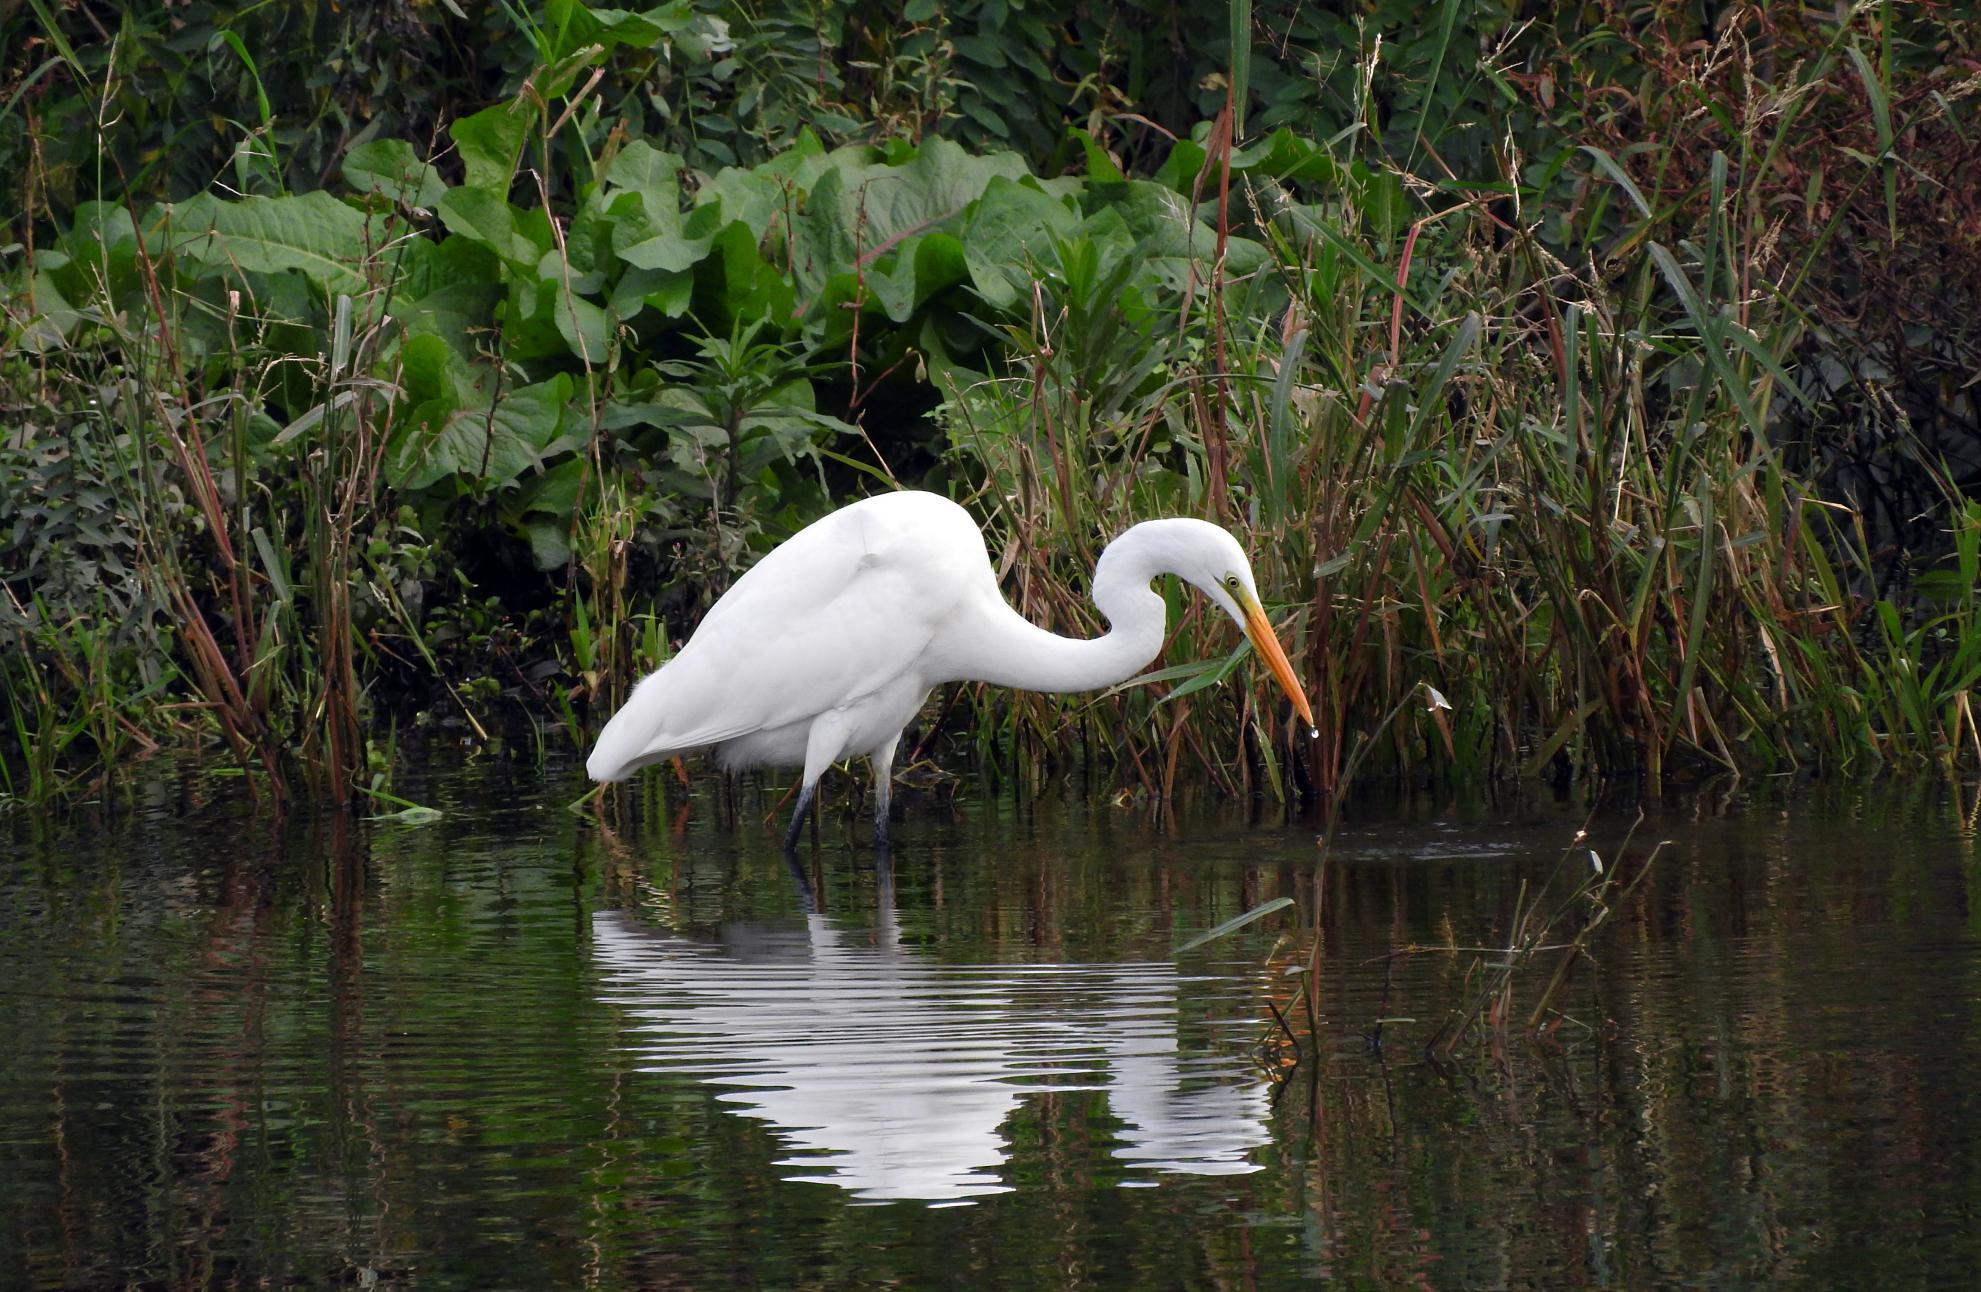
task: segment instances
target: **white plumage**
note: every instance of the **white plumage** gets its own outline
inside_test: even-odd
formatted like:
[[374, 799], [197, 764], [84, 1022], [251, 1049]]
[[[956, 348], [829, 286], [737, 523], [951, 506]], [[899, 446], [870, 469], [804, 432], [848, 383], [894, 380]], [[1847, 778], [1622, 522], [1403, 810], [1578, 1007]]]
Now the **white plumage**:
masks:
[[1158, 654], [1164, 635], [1164, 602], [1148, 585], [1160, 573], [1175, 573], [1205, 591], [1242, 626], [1308, 722], [1311, 713], [1260, 607], [1249, 563], [1231, 535], [1204, 521], [1171, 518], [1137, 524], [1107, 547], [1097, 565], [1092, 592], [1112, 631], [1092, 641], [1059, 637], [1029, 624], [1002, 600], [981, 533], [966, 510], [935, 494], [902, 491], [852, 503], [807, 527], [763, 558], [720, 598], [676, 657], [641, 682], [602, 731], [586, 765], [594, 780], [618, 780], [657, 760], [708, 747], [728, 766], [803, 765], [803, 788], [786, 842], [792, 845], [820, 775], [838, 759], [864, 755], [874, 764], [877, 836], [885, 841], [891, 766], [898, 738], [935, 685], [967, 679], [1059, 693], [1113, 685], [1145, 667]]

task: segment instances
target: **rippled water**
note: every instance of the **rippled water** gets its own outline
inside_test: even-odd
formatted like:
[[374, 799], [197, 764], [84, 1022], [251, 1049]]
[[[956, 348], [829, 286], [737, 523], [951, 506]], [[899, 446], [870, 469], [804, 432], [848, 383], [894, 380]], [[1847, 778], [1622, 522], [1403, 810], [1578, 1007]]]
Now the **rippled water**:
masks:
[[[436, 766], [401, 788], [445, 813], [428, 825], [257, 816], [229, 782], [157, 772], [139, 812], [14, 821], [0, 880], [0, 1286], [843, 1287], [1395, 1286], [1966, 1286], [1981, 1269], [1981, 914], [1970, 807], [1943, 789], [1693, 802], [1657, 811], [1622, 849], [1627, 820], [1597, 818], [1590, 842], [1628, 876], [1669, 838], [1636, 895], [1620, 902], [1560, 1001], [1566, 1019], [1544, 1043], [1477, 1028], [1447, 1061], [1424, 1054], [1439, 1024], [1470, 1000], [1521, 913], [1564, 893], [1585, 860], [1558, 867], [1583, 818], [1565, 808], [1425, 809], [1347, 829], [1317, 884], [1312, 832], [1203, 812], [1158, 829], [1136, 810], [966, 795], [956, 815], [915, 804], [890, 859], [843, 841], [839, 826], [795, 869], [776, 851], [771, 794], [640, 801], [608, 821], [566, 812], [574, 771]], [[1322, 940], [1316, 1057], [1293, 1065], [1272, 1008], [1306, 1031], [1294, 984], [1317, 913]], [[1187, 937], [1282, 894], [1299, 907], [1180, 956]], [[1515, 975], [1516, 1013], [1529, 1008], [1553, 959]]]

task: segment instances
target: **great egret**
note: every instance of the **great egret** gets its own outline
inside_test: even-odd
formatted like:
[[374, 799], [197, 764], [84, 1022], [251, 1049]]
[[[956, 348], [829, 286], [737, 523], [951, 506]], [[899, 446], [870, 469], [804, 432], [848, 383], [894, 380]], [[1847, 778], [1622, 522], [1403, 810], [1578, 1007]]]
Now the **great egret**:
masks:
[[832, 762], [864, 754], [874, 770], [877, 841], [886, 842], [892, 760], [902, 731], [937, 684], [968, 680], [1049, 692], [1073, 692], [1114, 685], [1152, 662], [1165, 638], [1165, 604], [1149, 583], [1171, 572], [1199, 588], [1240, 625], [1307, 724], [1312, 711], [1260, 605], [1249, 561], [1230, 533], [1205, 521], [1177, 517], [1137, 523], [1106, 547], [1096, 565], [1090, 595], [1111, 625], [1108, 634], [1092, 640], [1065, 638], [1036, 627], [1010, 608], [1001, 596], [981, 532], [964, 508], [927, 492], [895, 492], [852, 503], [811, 524], [764, 557], [719, 599], [678, 654], [639, 684], [602, 730], [586, 764], [594, 781], [614, 781], [670, 756], [710, 747], [727, 767], [802, 764], [802, 790], [784, 844], [793, 848], [818, 781]]

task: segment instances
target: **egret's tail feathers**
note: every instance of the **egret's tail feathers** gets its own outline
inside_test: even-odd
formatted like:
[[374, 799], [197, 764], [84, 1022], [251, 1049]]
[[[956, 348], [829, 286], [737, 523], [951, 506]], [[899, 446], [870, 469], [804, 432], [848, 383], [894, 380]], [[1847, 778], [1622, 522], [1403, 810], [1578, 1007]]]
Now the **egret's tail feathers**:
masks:
[[751, 723], [709, 726], [683, 732], [668, 719], [678, 720], [677, 705], [671, 702], [663, 671], [642, 680], [601, 731], [585, 763], [588, 776], [596, 782], [621, 781], [646, 766], [677, 754], [684, 754], [728, 740], [754, 728]]

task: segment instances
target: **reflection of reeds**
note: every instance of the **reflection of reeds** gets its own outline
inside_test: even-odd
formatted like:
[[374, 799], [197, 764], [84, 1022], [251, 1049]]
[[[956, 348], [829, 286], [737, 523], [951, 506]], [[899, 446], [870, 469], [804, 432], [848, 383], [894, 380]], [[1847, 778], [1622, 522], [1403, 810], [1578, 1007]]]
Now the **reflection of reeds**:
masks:
[[[1593, 1021], [1573, 1019], [1560, 1004], [1577, 965], [1590, 954], [1594, 937], [1649, 874], [1665, 844], [1660, 843], [1626, 865], [1608, 864], [1589, 846], [1586, 824], [1572, 839], [1546, 880], [1533, 894], [1522, 879], [1504, 944], [1465, 946], [1452, 937], [1441, 943], [1413, 942], [1383, 955], [1384, 981], [1380, 1000], [1364, 1034], [1372, 1049], [1381, 1049], [1388, 1027], [1417, 1021], [1390, 1013], [1397, 964], [1413, 956], [1473, 957], [1463, 973], [1463, 994], [1425, 1044], [1424, 1054], [1436, 1063], [1451, 1059], [1461, 1046], [1485, 1040], [1499, 1052], [1516, 1033], [1532, 1041], [1552, 1036], [1565, 1024], [1593, 1027]], [[1266, 998], [1273, 1024], [1256, 1045], [1260, 1066], [1282, 1084], [1318, 1054], [1323, 1028], [1320, 1000], [1324, 966], [1324, 859], [1315, 872], [1314, 911], [1305, 953], [1282, 970], [1298, 984], [1286, 1000]], [[1185, 944], [1179, 952], [1219, 938], [1295, 902], [1283, 896], [1251, 909]], [[1520, 1018], [1516, 987], [1535, 968], [1548, 971]], [[1623, 864], [1642, 817], [1641, 813], [1616, 846], [1616, 861]], [[1289, 1017], [1304, 1011], [1304, 1036]], [[1283, 938], [1266, 960], [1274, 962], [1288, 941]]]
[[[1483, 1035], [1500, 1045], [1514, 1032], [1516, 976], [1552, 958], [1553, 969], [1528, 1008], [1519, 1032], [1532, 1039], [1552, 1034], [1571, 1018], [1557, 1006], [1576, 964], [1588, 953], [1593, 934], [1607, 922], [1616, 904], [1629, 897], [1650, 871], [1664, 845], [1655, 845], [1621, 882], [1619, 865], [1606, 865], [1598, 852], [1586, 846], [1587, 827], [1578, 831], [1543, 886], [1531, 896], [1523, 880], [1504, 946], [1493, 947], [1427, 946], [1414, 944], [1396, 951], [1395, 956], [1422, 954], [1472, 954], [1477, 957], [1465, 972], [1469, 997], [1447, 1016], [1425, 1047], [1433, 1059], [1449, 1059], [1458, 1047]], [[1616, 857], [1622, 862], [1642, 815], [1617, 846]]]

